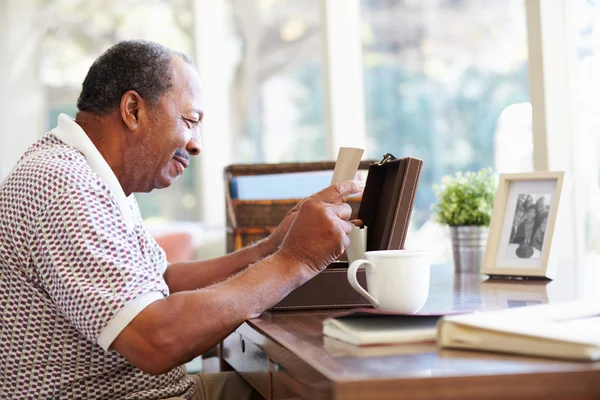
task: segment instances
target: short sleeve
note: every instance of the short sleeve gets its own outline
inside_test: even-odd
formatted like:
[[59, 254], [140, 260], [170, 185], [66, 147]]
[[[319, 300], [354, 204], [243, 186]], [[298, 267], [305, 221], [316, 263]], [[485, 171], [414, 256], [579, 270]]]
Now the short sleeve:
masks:
[[[65, 317], [89, 340], [97, 342], [102, 331], [115, 319], [120, 320], [121, 329], [150, 302], [169, 295], [168, 288], [157, 266], [152, 263], [156, 261], [157, 254], [149, 255], [143, 251], [144, 244], [139, 241], [135, 232], [129, 232], [117, 205], [105, 187], [79, 184], [63, 187], [38, 216], [38, 225], [35, 232], [36, 247], [33, 251], [41, 284]], [[132, 304], [135, 315], [127, 317], [123, 326], [123, 309]], [[110, 343], [101, 346], [107, 348]], [[115, 333], [110, 341], [119, 333]]]

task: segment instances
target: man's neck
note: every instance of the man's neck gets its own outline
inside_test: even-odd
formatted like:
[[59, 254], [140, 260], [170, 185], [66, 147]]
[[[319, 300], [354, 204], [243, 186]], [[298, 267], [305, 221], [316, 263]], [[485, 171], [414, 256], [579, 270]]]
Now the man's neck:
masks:
[[117, 111], [105, 116], [99, 116], [86, 111], [76, 113], [75, 121], [84, 131], [110, 167], [120, 184], [126, 196], [128, 196], [133, 192], [125, 180], [124, 168], [122, 160], [122, 156], [125, 144], [123, 139], [124, 135], [119, 134], [122, 129], [122, 125], [118, 122], [120, 119]]

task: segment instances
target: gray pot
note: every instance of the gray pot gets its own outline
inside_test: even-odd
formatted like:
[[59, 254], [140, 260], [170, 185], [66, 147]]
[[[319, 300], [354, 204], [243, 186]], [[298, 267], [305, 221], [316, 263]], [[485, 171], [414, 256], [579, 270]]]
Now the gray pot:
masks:
[[489, 231], [488, 227], [482, 226], [450, 226], [455, 268], [455, 272], [460, 273], [479, 273], [482, 262]]

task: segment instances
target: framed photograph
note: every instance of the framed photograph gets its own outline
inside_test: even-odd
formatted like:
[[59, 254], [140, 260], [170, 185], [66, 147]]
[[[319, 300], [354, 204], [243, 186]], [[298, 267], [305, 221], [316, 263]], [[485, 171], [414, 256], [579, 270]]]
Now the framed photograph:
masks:
[[532, 172], [534, 173], [501, 174], [495, 200], [481, 273], [493, 276], [535, 277], [552, 279], [554, 270], [548, 267], [548, 262], [564, 176], [564, 172]]

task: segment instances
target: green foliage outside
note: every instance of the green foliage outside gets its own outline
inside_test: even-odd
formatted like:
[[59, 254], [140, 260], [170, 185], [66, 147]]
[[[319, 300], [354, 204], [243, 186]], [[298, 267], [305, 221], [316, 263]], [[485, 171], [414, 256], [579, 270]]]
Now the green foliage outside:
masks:
[[489, 226], [490, 222], [497, 183], [496, 175], [488, 168], [475, 172], [458, 172], [453, 176], [446, 176], [442, 178], [441, 183], [432, 187], [437, 198], [437, 204], [433, 207], [435, 220], [440, 223], [452, 226], [462, 226], [466, 225]]
[[[523, 63], [514, 70], [501, 73], [477, 70], [473, 68], [465, 70], [451, 87], [419, 72], [409, 71], [400, 65], [384, 63], [365, 66], [365, 90], [366, 118], [368, 145], [366, 149], [365, 159], [377, 159], [389, 151], [397, 157], [409, 156], [424, 159], [424, 164], [415, 200], [411, 223], [418, 230], [431, 216], [431, 205], [437, 201], [432, 186], [445, 175], [461, 171], [475, 171], [494, 166], [494, 138], [498, 117], [508, 105], [528, 101], [527, 64]], [[312, 96], [296, 99], [298, 109], [302, 111], [299, 126], [314, 128], [324, 125], [322, 110], [323, 93], [309, 77], [320, 76], [319, 65], [313, 64], [297, 71], [297, 79]], [[290, 149], [290, 154], [296, 154], [302, 146], [309, 148], [321, 157], [324, 151], [324, 143], [315, 137], [304, 134], [299, 136], [297, 149]], [[468, 144], [468, 154], [461, 154], [456, 147], [458, 143]]]
[[[512, 104], [528, 101], [527, 64], [523, 63], [514, 70], [503, 73], [484, 71], [473, 68], [465, 70], [451, 86], [418, 72], [411, 72], [398, 65], [381, 64], [365, 69], [365, 100], [367, 112], [367, 134], [370, 141], [367, 150], [367, 158], [377, 158], [389, 151], [397, 157], [411, 156], [423, 159], [424, 163], [418, 190], [415, 197], [415, 206], [411, 222], [418, 230], [430, 217], [430, 206], [436, 201], [432, 186], [444, 176], [459, 171], [476, 171], [494, 166], [494, 138], [498, 118], [504, 109]], [[462, 152], [466, 143], [468, 152]]]

